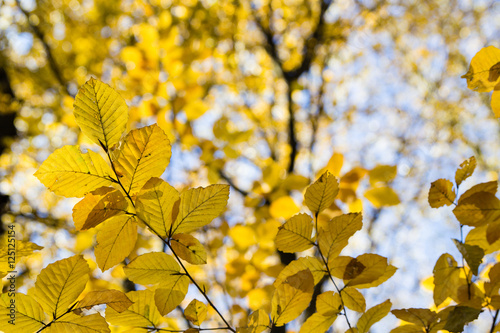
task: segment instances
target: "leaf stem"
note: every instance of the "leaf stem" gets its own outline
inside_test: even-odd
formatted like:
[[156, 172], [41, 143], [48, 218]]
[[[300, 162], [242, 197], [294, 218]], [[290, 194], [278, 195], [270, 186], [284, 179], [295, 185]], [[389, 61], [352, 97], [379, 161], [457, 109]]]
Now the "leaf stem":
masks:
[[495, 313], [494, 317], [493, 318], [492, 325], [490, 331], [490, 333], [493, 333], [495, 330], [496, 323], [500, 310], [497, 310]]

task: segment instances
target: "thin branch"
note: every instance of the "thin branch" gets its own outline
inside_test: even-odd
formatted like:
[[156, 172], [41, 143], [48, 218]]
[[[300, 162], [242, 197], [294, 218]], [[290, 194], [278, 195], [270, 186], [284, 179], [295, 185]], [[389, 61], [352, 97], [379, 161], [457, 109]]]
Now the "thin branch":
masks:
[[495, 331], [496, 322], [500, 311], [500, 310], [497, 310], [495, 313], [492, 324], [490, 331], [490, 333], [496, 332]]
[[233, 182], [231, 178], [224, 173], [223, 170], [219, 170], [219, 174], [221, 178], [225, 180], [229, 185], [242, 195], [246, 197], [249, 193], [246, 191], [240, 188]]

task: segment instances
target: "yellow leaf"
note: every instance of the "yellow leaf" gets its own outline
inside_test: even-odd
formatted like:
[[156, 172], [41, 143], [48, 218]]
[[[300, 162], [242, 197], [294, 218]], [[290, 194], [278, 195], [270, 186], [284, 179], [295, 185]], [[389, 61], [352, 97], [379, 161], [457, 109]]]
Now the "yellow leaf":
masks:
[[348, 243], [349, 238], [362, 228], [362, 217], [361, 213], [351, 213], [334, 217], [331, 221], [321, 227], [318, 234], [318, 241], [321, 252], [328, 262], [332, 260], [339, 255], [342, 250]]
[[375, 287], [381, 284], [386, 281], [394, 275], [397, 270], [397, 268], [396, 267], [392, 265], [388, 265], [383, 275], [382, 275], [374, 281], [367, 283], [360, 284], [356, 285], [356, 288], [361, 289], [366, 288]]
[[100, 155], [90, 150], [86, 153], [81, 153], [78, 146], [64, 146], [56, 150], [44, 161], [38, 170], [34, 175], [48, 188], [56, 194], [68, 197], [82, 197], [87, 193], [103, 186], [110, 186], [115, 182], [111, 176], [112, 172], [109, 166]]
[[394, 179], [397, 173], [397, 166], [385, 165], [379, 165], [374, 168], [368, 172], [370, 184], [373, 186], [380, 182], [386, 183]]
[[480, 50], [472, 59], [468, 72], [461, 77], [467, 79], [468, 88], [480, 92], [488, 92], [494, 89], [496, 90], [500, 89], [499, 85], [500, 83], [500, 49], [493, 46], [489, 46]]
[[497, 181], [491, 181], [489, 182], [477, 184], [473, 186], [462, 194], [458, 200], [458, 204], [459, 204], [464, 200], [470, 197], [474, 194], [480, 192], [487, 192], [492, 194], [495, 195], [497, 191], [498, 183]]
[[207, 105], [201, 100], [197, 99], [188, 103], [184, 106], [183, 110], [185, 114], [188, 121], [191, 121], [196, 119], [203, 115], [208, 109]]
[[[2, 330], [6, 333], [36, 332], [43, 326], [43, 322], [45, 319], [45, 315], [41, 306], [30, 296], [18, 293], [11, 297], [6, 293], [0, 295], [0, 314], [2, 326]], [[11, 320], [16, 324], [12, 325], [7, 322]], [[12, 314], [11, 310], [16, 312]]]
[[500, 118], [500, 90], [496, 90], [492, 93], [491, 100], [491, 107], [494, 113], [495, 117]]
[[199, 326], [206, 319], [207, 313], [207, 308], [205, 304], [195, 299], [193, 299], [184, 311], [184, 316], [195, 325]]
[[122, 292], [117, 290], [109, 289], [110, 290], [91, 291], [85, 295], [83, 299], [79, 301], [75, 310], [84, 308], [89, 309], [96, 305], [105, 304], [111, 307], [118, 312], [122, 312], [128, 309], [132, 305], [132, 301]]
[[111, 332], [105, 319], [98, 313], [85, 316], [80, 316], [70, 313], [64, 316], [53, 323], [45, 330], [48, 333], [64, 333], [68, 332], [95, 333], [107, 333]]
[[445, 301], [447, 297], [454, 299], [456, 299], [458, 290], [460, 283], [460, 270], [457, 266], [457, 263], [451, 255], [445, 253], [440, 256], [435, 266], [433, 271], [434, 279], [434, 292], [433, 296], [436, 306], [438, 306]]
[[[390, 331], [390, 333], [424, 333], [426, 332], [424, 328], [414, 325], [404, 325], [395, 328]], [[431, 332], [433, 333], [438, 332], [433, 330]]]
[[333, 153], [326, 167], [328, 171], [332, 173], [335, 177], [339, 177], [340, 176], [340, 172], [343, 165], [343, 155], [339, 153]]
[[292, 197], [288, 196], [282, 196], [271, 203], [269, 210], [270, 215], [275, 218], [282, 218], [287, 219], [291, 217], [300, 211], [300, 209], [295, 202]]
[[176, 189], [160, 178], [152, 177], [154, 178], [149, 179], [139, 192], [136, 199], [136, 209], [138, 217], [143, 221], [159, 235], [164, 238], [169, 233], [172, 223], [174, 207], [175, 202], [180, 198], [179, 194]]
[[453, 210], [454, 215], [461, 224], [477, 227], [496, 221], [500, 219], [500, 201], [494, 194], [487, 192], [477, 192], [464, 199], [459, 201], [458, 205]]
[[229, 235], [232, 239], [236, 246], [240, 250], [245, 250], [256, 243], [257, 241], [256, 237], [255, 232], [251, 227], [244, 225], [239, 224], [232, 227], [229, 231]]
[[337, 179], [331, 173], [327, 171], [322, 175], [311, 185], [307, 189], [304, 198], [306, 204], [311, 211], [316, 215], [333, 204], [334, 200], [338, 193], [339, 187]]
[[186, 275], [170, 275], [167, 279], [162, 281], [160, 288], [156, 289], [154, 298], [157, 307], [159, 311], [163, 316], [169, 313], [177, 307], [182, 301], [185, 297], [187, 293], [190, 281]]
[[170, 245], [174, 251], [180, 258], [185, 260], [191, 264], [197, 265], [206, 264], [207, 262], [207, 255], [206, 251], [204, 247], [197, 239], [192, 236], [188, 234], [175, 234], [171, 239]]
[[110, 307], [106, 307], [106, 320], [113, 325], [133, 327], [154, 327], [161, 323], [161, 315], [156, 307], [154, 299], [154, 295], [152, 291], [145, 289], [147, 290], [132, 291], [127, 293], [126, 295], [133, 303], [128, 309], [123, 312], [119, 313]]
[[83, 199], [74, 206], [72, 214], [76, 230], [86, 230], [94, 227], [113, 216], [124, 214], [128, 205], [128, 203], [120, 191], [109, 187], [102, 187], [85, 195]]
[[107, 151], [118, 142], [126, 128], [128, 120], [128, 108], [123, 98], [112, 88], [108, 85], [91, 77], [79, 90], [75, 98], [74, 106], [75, 108], [74, 112], [76, 121], [84, 133], [97, 144], [102, 145]]
[[34, 296], [37, 302], [41, 305], [45, 312], [52, 315], [56, 318], [65, 313], [69, 307], [77, 298], [84, 289], [89, 278], [89, 273], [90, 269], [86, 261], [81, 254], [55, 262], [44, 268], [38, 276], [35, 285]]
[[130, 253], [134, 248], [137, 238], [137, 224], [134, 216], [121, 215], [123, 216], [117, 216], [106, 221], [100, 226], [102, 227], [97, 233], [96, 238], [97, 244], [95, 247], [95, 253], [96, 261], [101, 270], [105, 271], [123, 261]]
[[171, 148], [170, 143], [166, 135], [158, 125], [153, 125], [130, 131], [121, 143], [118, 149], [114, 151], [112, 155], [116, 171], [123, 186], [126, 192], [132, 195], [139, 191], [148, 180], [152, 177], [158, 177], [162, 175], [169, 163], [171, 155]]
[[247, 327], [238, 329], [238, 332], [245, 333], [260, 333], [270, 327], [270, 321], [269, 316], [264, 310], [260, 309], [251, 314], [248, 318], [248, 322]]
[[365, 198], [366, 198], [372, 203], [375, 208], [380, 208], [384, 206], [391, 206], [396, 205], [400, 203], [399, 197], [398, 196], [393, 189], [389, 187], [384, 186], [382, 187], [375, 187], [368, 190], [364, 193]]
[[449, 206], [453, 203], [456, 197], [456, 193], [453, 189], [453, 185], [452, 182], [446, 179], [438, 179], [432, 183], [429, 191], [428, 198], [429, 205], [433, 208], [438, 208], [445, 205]]
[[150, 252], [145, 254], [144, 254], [137, 257], [124, 267], [124, 271], [127, 277], [133, 282], [146, 285], [149, 284], [153, 284], [167, 280], [173, 275], [180, 275], [180, 269], [179, 265], [172, 256], [162, 252]]
[[279, 274], [277, 278], [274, 283], [274, 285], [276, 288], [281, 284], [289, 277], [296, 274], [300, 271], [308, 269], [312, 273], [315, 284], [319, 283], [326, 273], [324, 265], [319, 259], [315, 257], [308, 257], [302, 257], [298, 259], [293, 261], [284, 268]]
[[[20, 239], [16, 239], [15, 250], [16, 257], [20, 258], [20, 257], [32, 255], [34, 251], [42, 250], [44, 248], [32, 242], [22, 240]], [[0, 239], [0, 262], [8, 262], [9, 253], [12, 249], [12, 244], [9, 248], [9, 238], [7, 233], [6, 231]]]
[[356, 258], [341, 256], [335, 259], [328, 265], [331, 273], [334, 276], [343, 279], [346, 285], [350, 286], [350, 287], [358, 285], [368, 284], [380, 278], [386, 271], [388, 267], [387, 260], [386, 258], [375, 254], [362, 254]]
[[211, 185], [205, 188], [201, 187], [187, 190], [181, 194], [180, 199], [179, 213], [172, 227], [172, 235], [176, 233], [187, 233], [197, 229], [209, 223], [215, 218], [219, 216], [225, 209], [229, 195], [229, 186], [217, 184], [218, 185]]
[[347, 287], [342, 290], [342, 299], [344, 303], [345, 306], [350, 309], [357, 312], [364, 312], [366, 308], [366, 304], [364, 296], [356, 289], [354, 288]]
[[327, 317], [331, 316], [335, 317], [342, 309], [342, 301], [339, 294], [332, 291], [322, 292], [317, 298], [316, 301], [316, 307], [317, 313]]
[[311, 237], [313, 228], [312, 218], [308, 215], [303, 213], [292, 217], [284, 224], [280, 227], [276, 237], [276, 247], [281, 251], [291, 253], [303, 251], [308, 249], [315, 244], [314, 243]]
[[391, 313], [399, 319], [407, 322], [412, 323], [421, 327], [428, 327], [432, 324], [439, 318], [436, 312], [427, 309], [413, 308], [408, 309], [392, 310]]
[[309, 305], [310, 301], [311, 301], [314, 287], [314, 281], [313, 276], [310, 271], [306, 269], [286, 278], [287, 279], [277, 287], [272, 300], [272, 310], [271, 315], [274, 326], [282, 326], [298, 317]]
[[474, 171], [477, 164], [476, 160], [474, 156], [471, 156], [470, 158], [461, 163], [459, 168], [456, 170], [455, 177], [455, 182], [458, 187], [463, 181], [464, 181], [472, 175]]
[[391, 300], [386, 300], [386, 301], [373, 307], [365, 312], [359, 319], [357, 324], [358, 332], [360, 333], [364, 333], [368, 332], [371, 327], [376, 323], [386, 316], [389, 312], [392, 306]]
[[325, 316], [318, 313], [314, 313], [303, 323], [300, 329], [299, 333], [323, 333], [327, 331], [336, 319], [336, 315]]

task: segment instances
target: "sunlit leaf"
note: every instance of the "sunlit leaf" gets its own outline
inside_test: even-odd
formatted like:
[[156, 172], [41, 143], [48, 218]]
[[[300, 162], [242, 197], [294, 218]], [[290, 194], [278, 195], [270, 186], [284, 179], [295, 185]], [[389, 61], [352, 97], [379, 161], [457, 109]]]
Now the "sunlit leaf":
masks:
[[313, 276], [309, 270], [302, 270], [291, 276], [287, 277], [284, 282], [277, 286], [272, 301], [272, 310], [271, 315], [273, 324], [276, 326], [282, 326], [298, 317], [309, 305], [310, 300], [311, 302], [314, 286]]
[[385, 274], [388, 268], [387, 258], [374, 254], [363, 254], [355, 258], [342, 256], [338, 257], [329, 264], [330, 271], [333, 276], [343, 279], [346, 284], [351, 287], [354, 286], [368, 284], [377, 280]]
[[493, 194], [489, 192], [477, 192], [464, 199], [459, 201], [458, 205], [453, 210], [454, 215], [461, 224], [472, 226], [481, 226], [494, 221], [500, 220], [500, 200]]
[[189, 304], [184, 311], [184, 316], [195, 325], [199, 326], [206, 319], [207, 313], [207, 308], [205, 304], [195, 299], [193, 299]]
[[173, 257], [163, 252], [149, 252], [137, 257], [124, 267], [124, 271], [127, 277], [133, 282], [141, 284], [153, 284], [167, 280], [173, 275], [180, 275], [180, 267]]
[[345, 307], [357, 312], [364, 312], [366, 309], [366, 302], [364, 297], [357, 289], [348, 287], [342, 290], [342, 297]]
[[141, 290], [137, 291], [132, 291], [127, 293], [126, 295], [133, 303], [128, 309], [120, 313], [109, 307], [106, 308], [106, 320], [113, 325], [134, 327], [154, 327], [160, 323], [161, 315], [156, 307], [153, 292], [149, 290]]
[[111, 332], [105, 319], [98, 313], [85, 316], [79, 316], [72, 313], [69, 313], [50, 325], [44, 332], [53, 333], [80, 332], [83, 333], [107, 333]]
[[68, 197], [82, 197], [87, 193], [97, 189], [103, 186], [111, 186], [113, 183], [112, 172], [110, 167], [100, 155], [90, 150], [86, 153], [81, 153], [78, 146], [64, 146], [56, 150], [44, 161], [34, 175], [48, 188], [56, 194]]
[[324, 210], [332, 204], [339, 191], [339, 187], [337, 179], [331, 173], [327, 171], [319, 177], [314, 183], [307, 188], [304, 198], [306, 204], [313, 214], [317, 214]]
[[[426, 333], [425, 329], [423, 327], [414, 325], [404, 325], [395, 328], [390, 331], [390, 333]], [[433, 331], [432, 331], [433, 333], [435, 332]]]
[[434, 322], [438, 319], [437, 313], [428, 309], [414, 308], [394, 310], [390, 312], [399, 319], [407, 322], [412, 323], [421, 327], [428, 327]]
[[306, 250], [314, 244], [311, 237], [313, 228], [312, 219], [309, 215], [302, 213], [292, 217], [281, 226], [276, 237], [276, 246], [280, 251], [292, 253]]
[[91, 291], [87, 293], [83, 299], [79, 301], [75, 310], [84, 308], [89, 309], [96, 305], [105, 304], [113, 309], [118, 312], [122, 312], [132, 305], [132, 301], [122, 292], [114, 289], [107, 290]]
[[65, 313], [69, 307], [77, 298], [84, 289], [89, 278], [89, 273], [90, 269], [86, 261], [81, 254], [75, 256], [57, 261], [44, 268], [38, 276], [35, 285], [34, 296], [37, 302], [41, 305], [45, 312], [52, 315], [56, 318]]
[[152, 177], [158, 177], [162, 175], [169, 163], [171, 154], [171, 150], [170, 143], [166, 135], [160, 127], [155, 124], [153, 125], [130, 131], [124, 139], [118, 149], [113, 152], [113, 161], [120, 181], [128, 194], [134, 194], [139, 191], [148, 180]]
[[325, 228], [320, 228], [318, 235], [318, 241], [321, 252], [328, 262], [332, 260], [338, 256], [342, 250], [348, 243], [349, 238], [362, 228], [362, 217], [361, 213], [349, 213], [351, 214], [346, 214], [335, 217], [327, 224], [322, 226]]
[[466, 306], [456, 306], [448, 316], [446, 320], [446, 325], [445, 323], [444, 329], [450, 332], [463, 332], [465, 325], [473, 320], [477, 319], [482, 310], [480, 309], [471, 308]]
[[318, 313], [314, 313], [303, 323], [298, 333], [323, 333], [327, 331], [336, 319], [336, 315], [325, 316]]
[[339, 294], [332, 291], [322, 292], [317, 298], [316, 301], [316, 309], [318, 313], [322, 315], [327, 317], [331, 316], [335, 317], [342, 309], [342, 301]]
[[495, 116], [498, 118], [500, 118], [500, 90], [496, 90], [492, 93], [491, 100], [491, 107], [493, 111]]
[[[6, 333], [31, 332], [35, 332], [43, 326], [43, 322], [45, 319], [45, 315], [41, 306], [31, 296], [18, 293], [9, 297], [8, 292], [0, 295], [0, 316], [2, 319], [2, 330]], [[16, 324], [14, 325], [8, 323], [11, 319]], [[15, 314], [11, 314], [11, 309], [15, 309]]]
[[118, 142], [126, 128], [128, 120], [128, 108], [123, 98], [112, 88], [108, 85], [98, 80], [92, 78], [80, 88], [75, 98], [74, 107], [74, 113], [76, 121], [82, 130], [82, 132], [99, 145], [103, 145], [107, 150]]
[[189, 284], [190, 280], [186, 275], [170, 275], [169, 277], [161, 282], [160, 288], [155, 290], [155, 296], [154, 296], [156, 305], [161, 315], [165, 315], [169, 313], [177, 307], [184, 299], [188, 291]]
[[288, 196], [282, 196], [272, 202], [269, 208], [269, 212], [272, 217], [277, 218], [282, 218], [287, 219], [291, 217], [300, 211], [300, 209], [295, 202], [292, 197]]
[[229, 195], [229, 185], [221, 185], [212, 185], [205, 188], [201, 187], [187, 190], [180, 195], [180, 203], [179, 212], [176, 219], [171, 228], [171, 234], [180, 233], [187, 233], [197, 229], [209, 223], [215, 218], [219, 216], [225, 209]]
[[478, 275], [478, 268], [482, 261], [484, 256], [484, 250], [478, 246], [465, 244], [454, 238], [453, 240], [456, 246], [471, 269], [474, 275]]
[[449, 206], [453, 203], [456, 197], [456, 193], [453, 189], [453, 183], [446, 179], [438, 179], [432, 183], [429, 191], [428, 198], [429, 205], [433, 208], [438, 208], [445, 205]]
[[364, 313], [359, 319], [357, 324], [358, 332], [360, 333], [364, 333], [368, 332], [371, 327], [376, 323], [386, 316], [389, 312], [392, 306], [391, 300], [386, 300], [386, 301], [371, 308]]
[[434, 277], [434, 301], [437, 307], [444, 302], [447, 297], [449, 297], [453, 299], [456, 298], [457, 292], [459, 285], [460, 275], [460, 271], [454, 258], [450, 254], [445, 253], [440, 256], [435, 266], [433, 271]]
[[469, 89], [481, 92], [488, 92], [494, 89], [496, 90], [500, 89], [500, 49], [493, 46], [489, 46], [482, 49], [472, 58], [468, 72], [461, 77], [467, 79], [467, 85]]
[[274, 283], [274, 286], [277, 287], [282, 283], [290, 276], [294, 275], [300, 271], [308, 269], [312, 273], [315, 284], [319, 283], [326, 273], [324, 265], [317, 257], [302, 257], [298, 259], [293, 261], [284, 268], [279, 274]]
[[83, 199], [74, 206], [73, 211], [73, 218], [76, 230], [86, 230], [94, 227], [115, 215], [125, 214], [128, 203], [120, 191], [113, 188], [106, 187], [102, 187], [85, 195]]
[[474, 156], [471, 156], [470, 158], [464, 161], [456, 171], [455, 176], [455, 182], [458, 187], [463, 181], [464, 181], [472, 175], [474, 171], [477, 164], [476, 160]]
[[170, 243], [174, 251], [180, 258], [185, 260], [190, 263], [196, 265], [201, 265], [207, 263], [207, 253], [204, 247], [197, 239], [192, 236], [188, 234], [175, 234], [171, 239]]
[[248, 322], [247, 327], [239, 329], [242, 333], [260, 333], [267, 329], [270, 325], [270, 321], [269, 316], [264, 310], [260, 309], [251, 314], [248, 318]]
[[365, 198], [366, 198], [372, 203], [375, 208], [380, 208], [384, 206], [391, 206], [399, 204], [400, 202], [399, 198], [395, 191], [391, 188], [386, 186], [380, 187], [375, 187], [368, 190], [364, 193]]
[[122, 215], [121, 216], [117, 216], [106, 221], [100, 226], [102, 227], [97, 233], [96, 238], [95, 255], [97, 264], [102, 271], [105, 271], [123, 261], [130, 253], [134, 247], [137, 239], [137, 223], [134, 216]]
[[498, 186], [498, 182], [496, 181], [491, 181], [489, 182], [488, 182], [477, 184], [473, 186], [462, 194], [459, 199], [457, 204], [459, 204], [464, 200], [470, 197], [474, 194], [480, 192], [487, 192], [492, 194], [495, 195], [497, 191]]
[[379, 165], [374, 168], [368, 172], [370, 184], [373, 186], [380, 182], [385, 183], [390, 181], [394, 179], [397, 174], [397, 166], [385, 165]]
[[392, 265], [388, 265], [383, 275], [382, 275], [378, 278], [375, 280], [368, 283], [364, 283], [356, 285], [356, 288], [359, 289], [367, 288], [376, 287], [383, 283], [393, 276], [397, 270], [397, 268], [396, 267]]

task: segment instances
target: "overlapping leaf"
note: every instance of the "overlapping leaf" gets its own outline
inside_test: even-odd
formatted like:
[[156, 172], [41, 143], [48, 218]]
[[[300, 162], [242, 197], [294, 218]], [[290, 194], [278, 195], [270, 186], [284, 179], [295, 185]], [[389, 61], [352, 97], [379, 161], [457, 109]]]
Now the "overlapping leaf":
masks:
[[194, 265], [199, 265], [206, 264], [207, 260], [207, 255], [206, 251], [204, 247], [197, 239], [192, 236], [188, 234], [175, 234], [171, 239], [171, 245], [174, 252], [181, 258]]
[[138, 291], [132, 291], [127, 293], [126, 296], [134, 303], [128, 309], [120, 313], [109, 307], [106, 308], [106, 320], [112, 324], [117, 326], [142, 327], [155, 327], [161, 322], [161, 315], [156, 307], [153, 292], [149, 290], [140, 290]]
[[420, 331], [422, 331], [421, 327], [422, 328], [429, 328], [433, 323], [437, 321], [439, 317], [438, 317], [437, 313], [428, 309], [416, 308], [411, 308], [407, 309], [392, 310], [391, 313], [399, 319], [407, 322], [412, 323], [420, 327]]
[[82, 255], [78, 255], [58, 261], [49, 265], [40, 272], [35, 283], [35, 287], [34, 296], [37, 302], [41, 305], [45, 312], [52, 315], [56, 318], [60, 316], [66, 312], [70, 305], [74, 302], [84, 289], [89, 278], [89, 267]]
[[327, 171], [322, 175], [311, 185], [307, 189], [304, 198], [306, 204], [313, 214], [317, 214], [319, 213], [328, 207], [333, 203], [335, 198], [338, 193], [339, 189], [338, 180], [332, 175]]
[[96, 238], [97, 244], [95, 248], [95, 254], [97, 263], [101, 270], [105, 271], [123, 261], [130, 253], [134, 247], [137, 239], [137, 223], [134, 216], [122, 215], [111, 218], [103, 223], [101, 228], [98, 232]]
[[464, 181], [472, 175], [474, 171], [477, 164], [477, 162], [474, 156], [471, 156], [470, 158], [461, 163], [459, 168], [456, 170], [455, 177], [455, 182], [458, 187], [463, 181]]
[[195, 325], [199, 326], [206, 319], [207, 313], [207, 309], [206, 305], [202, 302], [198, 301], [197, 299], [193, 299], [188, 305], [184, 311], [184, 316]]
[[323, 333], [327, 331], [336, 319], [337, 315], [325, 316], [318, 313], [314, 313], [303, 323], [298, 333]]
[[85, 295], [83, 299], [79, 301], [77, 306], [75, 310], [86, 308], [87, 310], [96, 305], [105, 304], [113, 309], [118, 312], [122, 312], [126, 310], [133, 304], [131, 300], [122, 292], [117, 290], [110, 289], [110, 290], [91, 291]]
[[436, 264], [433, 271], [434, 277], [434, 284], [435, 286], [433, 295], [436, 306], [438, 306], [445, 301], [447, 297], [454, 299], [456, 298], [457, 293], [460, 283], [460, 271], [454, 258], [446, 253], [441, 255]]
[[136, 209], [138, 217], [145, 222], [160, 236], [165, 237], [168, 233], [172, 224], [173, 218], [174, 206], [180, 197], [176, 189], [160, 178], [152, 177], [154, 178], [149, 179], [139, 192], [136, 199]]
[[111, 332], [105, 319], [98, 313], [85, 316], [81, 316], [70, 313], [60, 319], [52, 323], [45, 331], [49, 333], [77, 332], [86, 333], [107, 333]]
[[366, 302], [364, 297], [357, 289], [348, 287], [342, 290], [342, 298], [345, 306], [350, 309], [357, 312], [364, 312], [366, 308]]
[[172, 275], [180, 275], [180, 267], [173, 257], [163, 252], [150, 252], [137, 257], [133, 260], [124, 268], [124, 272], [131, 281], [141, 284], [152, 284], [161, 282], [170, 279]]
[[458, 205], [453, 209], [453, 213], [461, 224], [477, 227], [493, 222], [500, 221], [500, 200], [493, 194], [489, 192], [476, 192], [464, 199], [459, 201]]
[[123, 98], [112, 88], [108, 85], [98, 80], [92, 78], [80, 88], [75, 98], [74, 109], [75, 120], [82, 130], [82, 132], [95, 142], [96, 144], [103, 145], [106, 150], [115, 145], [119, 140], [126, 128], [128, 120], [128, 108]]
[[335, 317], [342, 309], [342, 302], [341, 298], [339, 294], [332, 291], [327, 291], [322, 293], [317, 297], [316, 302], [316, 307], [317, 313], [327, 317], [331, 316]]
[[469, 245], [461, 242], [453, 238], [453, 240], [457, 248], [460, 252], [466, 261], [474, 275], [478, 276], [478, 268], [482, 261], [484, 256], [484, 250], [478, 246], [474, 245]]
[[86, 230], [94, 227], [108, 219], [114, 216], [124, 214], [128, 205], [128, 203], [120, 191], [109, 187], [102, 187], [85, 195], [83, 199], [74, 206], [73, 211], [73, 218], [76, 230]]
[[292, 217], [284, 224], [280, 227], [276, 239], [276, 247], [281, 251], [291, 253], [303, 251], [309, 248], [314, 244], [311, 237], [313, 228], [312, 219], [308, 214], [301, 213]]
[[[35, 332], [43, 326], [43, 322], [45, 319], [45, 315], [41, 306], [31, 296], [17, 293], [12, 298], [6, 293], [0, 295], [0, 315], [2, 326], [2, 330], [6, 333], [31, 332]], [[11, 300], [15, 300], [14, 307], [16, 312], [14, 318], [10, 317], [12, 305]], [[16, 319], [13, 321], [16, 325], [9, 324], [7, 320]]]
[[277, 287], [282, 283], [289, 277], [296, 274], [300, 271], [308, 269], [312, 273], [314, 282], [315, 285], [320, 282], [326, 273], [324, 265], [317, 257], [302, 257], [298, 259], [293, 261], [284, 268], [279, 274], [274, 283], [274, 286]]
[[186, 275], [170, 275], [167, 279], [163, 280], [159, 288], [155, 290], [155, 296], [154, 296], [156, 305], [159, 311], [162, 315], [166, 315], [174, 309], [180, 304], [187, 294], [190, 281]]
[[124, 139], [119, 148], [113, 154], [113, 161], [119, 178], [127, 193], [132, 195], [139, 191], [148, 180], [152, 177], [160, 177], [170, 162], [171, 152], [170, 143], [167, 136], [160, 127], [155, 124], [153, 125], [130, 131]]
[[389, 312], [392, 306], [391, 300], [386, 300], [386, 301], [371, 308], [364, 313], [359, 319], [357, 324], [358, 332], [360, 333], [364, 333], [368, 332], [371, 327], [376, 323], [386, 316]]
[[468, 72], [461, 77], [467, 79], [468, 88], [480, 92], [488, 92], [494, 89], [499, 91], [500, 87], [500, 49], [493, 46], [489, 46], [480, 50], [472, 59], [470, 65]]
[[473, 186], [462, 194], [459, 199], [457, 204], [459, 204], [464, 200], [470, 197], [474, 194], [480, 192], [487, 192], [492, 194], [495, 195], [497, 191], [498, 186], [498, 182], [496, 181], [489, 181], [491, 182], [480, 183]]
[[247, 327], [239, 329], [242, 333], [260, 333], [269, 327], [270, 325], [269, 315], [264, 311], [264, 310], [260, 309], [251, 314], [248, 318], [248, 322]]
[[82, 197], [87, 193], [103, 186], [111, 186], [113, 183], [112, 172], [110, 167], [100, 155], [90, 150], [86, 153], [81, 153], [78, 146], [65, 146], [53, 152], [41, 165], [34, 175], [48, 188], [56, 194], [68, 197]]
[[197, 229], [209, 223], [215, 218], [219, 216], [225, 209], [229, 195], [229, 186], [217, 184], [218, 185], [211, 185], [205, 188], [200, 187], [198, 188], [190, 189], [182, 193], [180, 197], [180, 204], [178, 214], [176, 219], [172, 226], [172, 234], [179, 233], [187, 233]]
[[389, 266], [386, 258], [375, 254], [363, 254], [355, 258], [343, 256], [337, 258], [330, 263], [329, 266], [330, 271], [333, 276], [343, 279], [346, 284], [351, 287], [354, 286], [360, 287], [365, 285], [369, 287], [371, 283], [381, 278], [386, 272]]
[[348, 243], [349, 238], [362, 228], [362, 215], [359, 213], [349, 213], [351, 214], [346, 214], [335, 217], [327, 224], [325, 229], [321, 228], [318, 237], [318, 241], [320, 249], [327, 262], [336, 258]]

